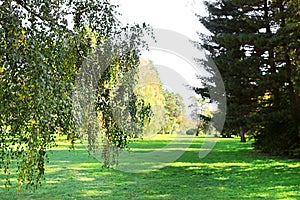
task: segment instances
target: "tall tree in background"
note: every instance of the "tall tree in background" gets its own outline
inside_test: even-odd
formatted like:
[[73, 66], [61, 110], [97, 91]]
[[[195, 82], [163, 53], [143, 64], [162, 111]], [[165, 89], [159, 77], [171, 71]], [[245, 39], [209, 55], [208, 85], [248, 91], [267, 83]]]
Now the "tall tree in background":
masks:
[[152, 62], [142, 61], [143, 65], [139, 70], [138, 75], [139, 80], [136, 89], [136, 93], [144, 99], [146, 105], [150, 105], [152, 116], [150, 122], [147, 127], [143, 130], [143, 136], [147, 137], [159, 133], [166, 134], [170, 134], [177, 133], [182, 130], [186, 128], [187, 119], [185, 115], [185, 106], [182, 97], [178, 94], [169, 91], [163, 88], [163, 85], [160, 79], [159, 74]]
[[178, 94], [171, 92], [166, 89], [161, 89], [161, 93], [164, 95], [165, 99], [165, 104], [164, 111], [165, 109], [165, 114], [164, 118], [165, 122], [164, 126], [161, 131], [164, 134], [175, 134], [182, 130], [185, 124], [185, 105], [183, 101], [183, 98]]
[[166, 105], [166, 99], [162, 91], [162, 84], [157, 71], [154, 65], [151, 61], [149, 62], [141, 59], [141, 66], [138, 72], [138, 84], [136, 88], [136, 93], [144, 99], [146, 104], [150, 105], [151, 109], [152, 116], [148, 126], [145, 127], [143, 131], [143, 137], [147, 137], [152, 136], [158, 133], [162, 128], [165, 124], [165, 118], [166, 112], [164, 108]]
[[200, 133], [204, 133], [204, 134], [208, 133], [211, 134], [207, 131], [209, 131], [209, 122], [211, 121], [212, 117], [212, 113], [211, 113], [206, 101], [205, 102], [205, 98], [191, 97], [191, 98], [193, 101], [194, 102], [190, 105], [188, 106], [191, 107], [193, 109], [191, 114], [192, 120], [193, 118], [196, 123], [196, 130], [197, 130], [196, 135], [197, 137]]
[[227, 95], [228, 105], [228, 109], [225, 126], [225, 130], [234, 130], [241, 133], [241, 141], [245, 141], [244, 133], [248, 132], [250, 136], [255, 138], [255, 146], [262, 151], [275, 154], [290, 155], [299, 155], [299, 124], [296, 123], [299, 118], [299, 97], [298, 92], [299, 58], [296, 52], [299, 51], [299, 2], [295, 1], [278, 1], [256, 0], [251, 2], [232, 0], [220, 0], [205, 3], [209, 14], [207, 17], [200, 17], [200, 21], [212, 32], [211, 36], [202, 36], [204, 43], [203, 47], [207, 50], [217, 66], [223, 78]]

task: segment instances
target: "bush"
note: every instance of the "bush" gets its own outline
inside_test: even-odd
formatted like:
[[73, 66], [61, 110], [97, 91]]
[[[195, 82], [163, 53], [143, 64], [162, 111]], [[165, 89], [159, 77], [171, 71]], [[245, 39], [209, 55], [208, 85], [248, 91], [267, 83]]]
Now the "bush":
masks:
[[197, 129], [190, 129], [186, 131], [186, 135], [195, 135], [197, 133]]

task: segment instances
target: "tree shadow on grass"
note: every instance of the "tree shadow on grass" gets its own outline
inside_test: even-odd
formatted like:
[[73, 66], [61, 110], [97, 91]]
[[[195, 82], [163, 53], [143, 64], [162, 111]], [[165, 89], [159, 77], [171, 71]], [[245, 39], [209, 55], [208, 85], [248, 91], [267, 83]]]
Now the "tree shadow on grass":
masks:
[[184, 155], [179, 159], [177, 161], [177, 166], [183, 165], [185, 167], [177, 167], [183, 170], [185, 174], [190, 173], [192, 176], [197, 177], [203, 181], [207, 188], [208, 196], [203, 195], [203, 198], [208, 199], [259, 199], [263, 198], [270, 199], [299, 199], [300, 197], [299, 190], [300, 192], [300, 164], [298, 160], [286, 159], [261, 155], [253, 151], [251, 147], [251, 143], [240, 143], [236, 140], [230, 139], [220, 139], [218, 143], [211, 153], [206, 157], [202, 159], [191, 159], [192, 155], [197, 153], [188, 152], [185, 154], [192, 154], [190, 155]]
[[197, 158], [201, 144], [199, 141], [195, 141], [185, 153], [175, 162], [160, 170], [143, 173], [127, 173], [111, 169], [101, 169], [101, 163], [89, 156], [84, 147], [78, 148], [74, 151], [62, 150], [53, 150], [53, 155], [50, 155], [50, 162], [47, 167], [46, 176], [46, 183], [35, 192], [22, 190], [21, 196], [17, 196], [16, 191], [12, 189], [8, 191], [0, 187], [0, 199], [300, 199], [299, 193], [300, 167], [299, 161], [259, 155], [251, 150], [251, 144], [243, 144], [233, 139], [220, 139], [215, 147], [208, 156], [202, 159]]

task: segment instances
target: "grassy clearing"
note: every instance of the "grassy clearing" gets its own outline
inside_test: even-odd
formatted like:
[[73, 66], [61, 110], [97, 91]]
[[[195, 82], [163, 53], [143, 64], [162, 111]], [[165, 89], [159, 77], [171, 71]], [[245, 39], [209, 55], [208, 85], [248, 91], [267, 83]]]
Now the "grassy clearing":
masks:
[[[2, 187], [4, 176], [0, 173], [0, 199], [173, 199], [266, 199], [300, 199], [300, 162], [296, 160], [284, 159], [259, 155], [252, 151], [250, 143], [239, 143], [237, 139], [220, 139], [211, 153], [203, 159], [199, 160], [198, 153], [204, 138], [198, 138], [195, 139], [189, 149], [177, 160], [161, 170], [135, 174], [109, 169], [101, 170], [101, 165], [97, 160], [90, 157], [83, 146], [78, 144], [75, 151], [69, 151], [69, 145], [60, 140], [59, 145], [50, 156], [50, 162], [47, 166], [46, 177], [46, 183], [35, 192], [22, 190], [21, 196], [18, 196], [14, 187], [8, 190]], [[167, 144], [171, 138], [162, 136], [152, 140], [147, 140], [137, 141], [133, 144], [132, 148], [149, 151], [152, 149], [160, 148]]]

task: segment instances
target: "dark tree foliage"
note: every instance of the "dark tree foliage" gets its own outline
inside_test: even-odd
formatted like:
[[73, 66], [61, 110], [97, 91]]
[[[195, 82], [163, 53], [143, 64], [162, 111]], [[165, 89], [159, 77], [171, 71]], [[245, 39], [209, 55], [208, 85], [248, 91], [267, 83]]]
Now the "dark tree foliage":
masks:
[[299, 130], [299, 113], [300, 109], [299, 98], [299, 35], [300, 27], [299, 22], [300, 16], [298, 0], [285, 1], [281, 0], [268, 1], [264, 0], [245, 1], [235, 0], [219, 0], [205, 3], [209, 14], [207, 17], [200, 17], [200, 20], [212, 34], [211, 36], [200, 35], [204, 41], [202, 47], [207, 50], [217, 66], [223, 78], [226, 91], [228, 106], [224, 132], [233, 133], [240, 133], [243, 141], [245, 133], [255, 139], [255, 147], [264, 152], [279, 155], [290, 155], [299, 156], [300, 139]]

